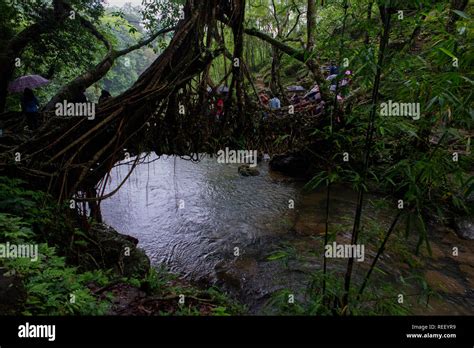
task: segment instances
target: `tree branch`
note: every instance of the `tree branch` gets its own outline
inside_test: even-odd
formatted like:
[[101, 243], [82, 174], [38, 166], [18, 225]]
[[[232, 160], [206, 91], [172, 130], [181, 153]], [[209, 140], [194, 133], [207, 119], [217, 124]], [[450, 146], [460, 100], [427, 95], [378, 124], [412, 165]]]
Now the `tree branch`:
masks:
[[269, 35], [258, 30], [254, 28], [247, 28], [243, 31], [248, 35], [255, 36], [269, 43], [277, 48], [281, 51], [304, 63], [306, 63], [304, 52], [303, 52], [285, 44], [282, 42], [275, 39]]
[[158, 36], [175, 30], [177, 28], [175, 27], [169, 27], [171, 28], [162, 29], [153, 34], [148, 38], [145, 40], [141, 41], [138, 43], [120, 51], [117, 51], [114, 55], [117, 57], [127, 54], [146, 45], [147, 45], [155, 40]]
[[74, 98], [79, 93], [104, 77], [112, 67], [116, 59], [135, 50], [139, 49], [155, 40], [158, 36], [175, 30], [175, 27], [163, 29], [153, 34], [148, 38], [138, 43], [120, 51], [114, 51], [112, 46], [106, 56], [95, 66], [91, 69], [80, 75], [66, 85], [53, 97], [51, 99], [43, 110], [48, 111], [52, 110], [57, 103], [63, 100], [69, 100]]

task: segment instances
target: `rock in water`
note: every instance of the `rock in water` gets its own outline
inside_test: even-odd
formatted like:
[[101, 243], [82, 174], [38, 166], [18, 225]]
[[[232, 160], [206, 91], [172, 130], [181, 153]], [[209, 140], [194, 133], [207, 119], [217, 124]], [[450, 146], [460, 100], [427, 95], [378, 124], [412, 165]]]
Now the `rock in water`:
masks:
[[474, 217], [468, 216], [466, 217], [461, 217], [455, 218], [454, 222], [455, 226], [455, 230], [459, 237], [463, 238], [464, 239], [474, 240]]
[[306, 175], [309, 168], [309, 161], [300, 153], [287, 153], [285, 154], [275, 155], [271, 160], [269, 164], [271, 169], [282, 173], [288, 176], [295, 177], [302, 177]]
[[249, 176], [258, 176], [260, 173], [257, 168], [251, 167], [247, 164], [239, 166], [238, 171], [240, 175], [248, 177]]

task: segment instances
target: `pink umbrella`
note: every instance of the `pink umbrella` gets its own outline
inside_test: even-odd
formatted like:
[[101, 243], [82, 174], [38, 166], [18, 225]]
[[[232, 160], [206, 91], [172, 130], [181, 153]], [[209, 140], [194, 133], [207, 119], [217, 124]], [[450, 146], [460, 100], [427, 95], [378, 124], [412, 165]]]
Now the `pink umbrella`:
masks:
[[33, 89], [47, 84], [51, 82], [39, 75], [27, 75], [19, 78], [18, 78], [10, 83], [8, 87], [8, 90], [13, 93], [23, 92], [25, 88], [28, 88]]

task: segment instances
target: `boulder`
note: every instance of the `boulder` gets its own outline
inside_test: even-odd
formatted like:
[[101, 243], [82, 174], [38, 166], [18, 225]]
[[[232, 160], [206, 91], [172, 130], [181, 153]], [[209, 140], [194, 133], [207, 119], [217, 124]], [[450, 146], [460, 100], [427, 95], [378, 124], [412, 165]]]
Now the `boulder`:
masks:
[[105, 268], [112, 268], [118, 273], [125, 276], [130, 277], [134, 276], [139, 277], [145, 276], [148, 272], [150, 267], [150, 260], [142, 249], [138, 248], [138, 240], [133, 237], [121, 234], [111, 227], [104, 224], [95, 224], [91, 229], [90, 233], [96, 241], [99, 248], [93, 248], [90, 252], [96, 261], [101, 263], [101, 266]]
[[473, 240], [474, 240], [474, 217], [470, 216], [466, 216], [464, 217], [458, 217], [454, 219], [454, 222], [455, 230], [458, 236], [464, 239]]
[[258, 176], [260, 173], [258, 169], [254, 167], [250, 167], [250, 165], [246, 164], [239, 166], [238, 171], [241, 176], [247, 176], [245, 177], [252, 176]]
[[276, 155], [271, 159], [269, 164], [271, 169], [282, 173], [288, 176], [297, 177], [301, 177], [306, 176], [309, 168], [309, 162], [301, 153], [297, 153], [293, 152], [284, 154]]

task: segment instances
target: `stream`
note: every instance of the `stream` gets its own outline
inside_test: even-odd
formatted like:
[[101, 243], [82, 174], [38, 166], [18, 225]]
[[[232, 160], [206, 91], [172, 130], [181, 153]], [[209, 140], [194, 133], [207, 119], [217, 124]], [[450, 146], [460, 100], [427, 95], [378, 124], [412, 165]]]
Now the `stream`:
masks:
[[[216, 158], [205, 156], [198, 163], [174, 157], [160, 157], [151, 154], [146, 160], [150, 163], [139, 165], [116, 195], [101, 204], [104, 221], [122, 233], [136, 237], [156, 268], [162, 265], [196, 283], [218, 285], [247, 306], [251, 314], [273, 313], [269, 299], [280, 290], [287, 289], [294, 293], [297, 301], [305, 301], [305, 292], [309, 285], [311, 272], [321, 268], [323, 239], [325, 228], [325, 215], [326, 195], [325, 190], [307, 193], [303, 190], [304, 182], [292, 180], [269, 170], [268, 162], [264, 161], [258, 164], [259, 176], [245, 177], [238, 175], [238, 164], [218, 164]], [[474, 314], [474, 246], [472, 241], [461, 240], [451, 231], [441, 226], [431, 229], [432, 255], [421, 255], [414, 258], [423, 265], [421, 272], [425, 275], [427, 283], [441, 294], [439, 298], [430, 300], [430, 306], [415, 304], [412, 311], [416, 314]], [[350, 228], [355, 208], [356, 194], [350, 187], [335, 186], [331, 193], [330, 229], [338, 232], [336, 240], [341, 242], [350, 239]], [[396, 253], [390, 253], [390, 244], [380, 262], [380, 268], [388, 273], [384, 280], [396, 286], [399, 282], [400, 276], [408, 271], [403, 257]], [[380, 197], [367, 195], [367, 200], [376, 202], [363, 210], [367, 218], [382, 229], [389, 226], [394, 211], [378, 203]], [[107, 191], [112, 191], [126, 176], [132, 166], [127, 164], [113, 168]], [[360, 281], [376, 252], [375, 248], [366, 248], [366, 261], [355, 264], [354, 279]], [[331, 268], [338, 272], [345, 271], [346, 260], [331, 260]], [[459, 256], [451, 256], [452, 246], [459, 247]], [[409, 289], [417, 292], [417, 285]]]

